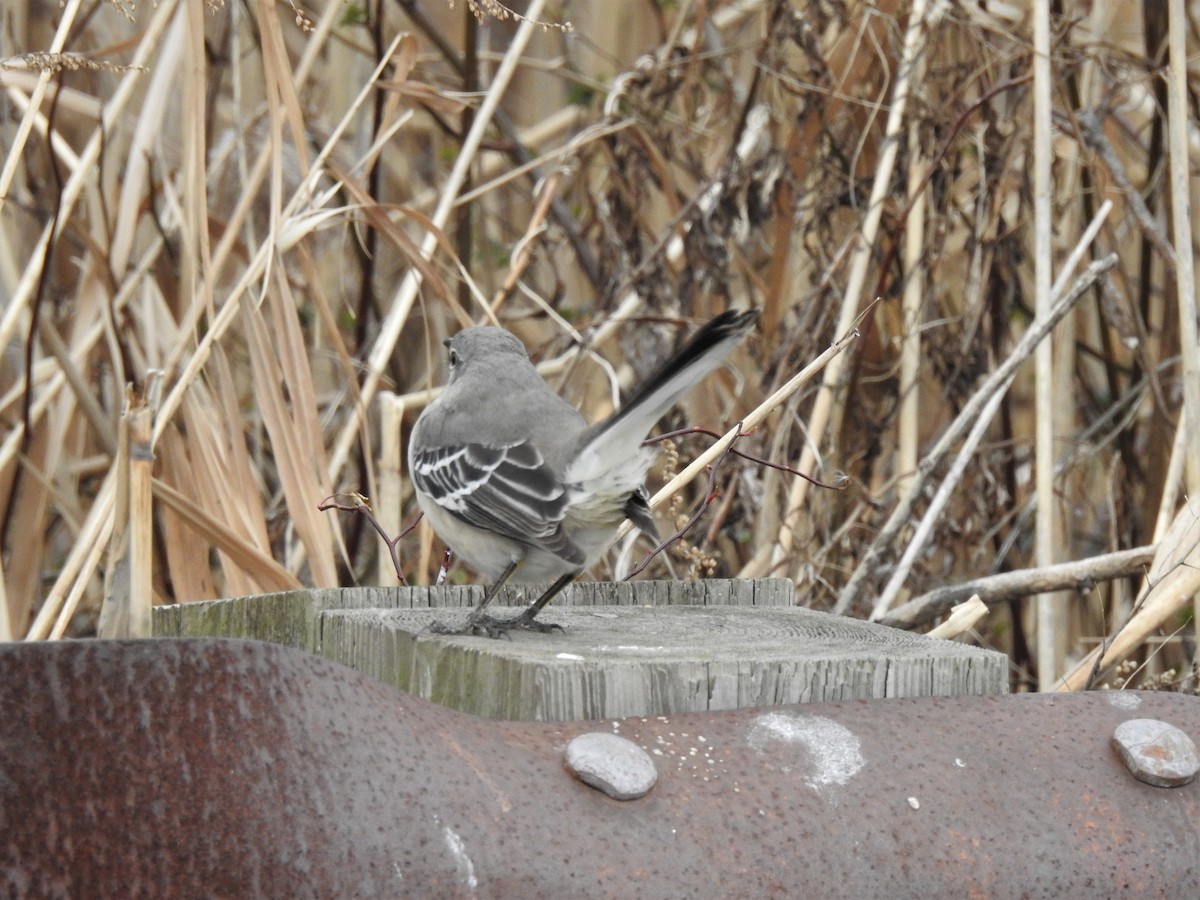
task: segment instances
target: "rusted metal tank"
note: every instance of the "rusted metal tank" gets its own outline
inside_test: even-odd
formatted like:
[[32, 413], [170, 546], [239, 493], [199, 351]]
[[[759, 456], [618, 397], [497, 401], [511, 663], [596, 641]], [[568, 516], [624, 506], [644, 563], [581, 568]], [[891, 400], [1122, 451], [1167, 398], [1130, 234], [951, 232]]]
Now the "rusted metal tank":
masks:
[[[1200, 785], [1158, 789], [1134, 780], [1108, 744], [1116, 726], [1126, 718], [1160, 718], [1200, 736], [1200, 700], [1178, 695], [1121, 693], [862, 701], [611, 721], [543, 724], [489, 721], [437, 707], [302, 652], [263, 643], [222, 639], [1, 645], [0, 650], [0, 894], [7, 896], [135, 897], [927, 897], [1200, 896]], [[590, 730], [615, 731], [649, 750], [659, 769], [658, 783], [644, 799], [618, 802], [574, 779], [563, 767], [563, 748], [572, 737]]]

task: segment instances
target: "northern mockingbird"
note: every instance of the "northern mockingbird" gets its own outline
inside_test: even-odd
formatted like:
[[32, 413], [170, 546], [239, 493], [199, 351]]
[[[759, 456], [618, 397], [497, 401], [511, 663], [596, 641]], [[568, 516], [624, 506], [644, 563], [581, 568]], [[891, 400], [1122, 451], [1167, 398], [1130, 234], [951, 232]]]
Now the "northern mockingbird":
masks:
[[[408, 463], [418, 502], [437, 535], [456, 553], [493, 582], [462, 628], [434, 625], [439, 633], [485, 633], [495, 637], [514, 627], [549, 631], [533, 618], [567, 584], [599, 558], [626, 518], [653, 537], [657, 534], [642, 483], [655, 454], [643, 444], [652, 426], [687, 390], [716, 368], [753, 326], [757, 313], [727, 311], [708, 322], [613, 414], [592, 427], [577, 410], [552, 391], [537, 372], [519, 340], [505, 330], [489, 326], [469, 328], [446, 340], [450, 377], [444, 393], [424, 410], [410, 436]], [[553, 582], [550, 588], [520, 615], [501, 621], [484, 613], [496, 593], [507, 582]]]

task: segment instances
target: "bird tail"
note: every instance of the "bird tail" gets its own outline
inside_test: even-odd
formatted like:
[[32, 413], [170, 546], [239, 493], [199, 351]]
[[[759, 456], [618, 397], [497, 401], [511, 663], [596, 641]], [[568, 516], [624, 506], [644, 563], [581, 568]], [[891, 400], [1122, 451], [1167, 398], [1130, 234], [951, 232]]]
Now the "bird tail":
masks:
[[652, 457], [641, 446], [653, 426], [680, 398], [685, 392], [717, 368], [753, 326], [758, 311], [735, 312], [731, 310], [718, 315], [707, 323], [673, 356], [614, 414], [591, 429], [580, 451], [565, 474], [569, 482], [584, 483], [598, 478], [607, 480], [623, 470], [623, 476], [633, 480], [630, 491], [639, 486]]

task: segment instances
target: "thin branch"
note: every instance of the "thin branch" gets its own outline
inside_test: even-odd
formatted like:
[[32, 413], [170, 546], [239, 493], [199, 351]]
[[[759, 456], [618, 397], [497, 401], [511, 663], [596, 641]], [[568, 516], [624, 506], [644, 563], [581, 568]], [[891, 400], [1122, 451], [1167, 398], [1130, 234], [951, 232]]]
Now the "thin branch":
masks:
[[388, 548], [398, 580], [403, 585], [407, 585], [399, 557], [398, 546], [400, 541], [410, 533], [420, 522], [424, 514], [419, 514], [394, 538], [390, 537], [375, 515], [368, 498], [357, 492], [340, 492], [324, 499], [318, 504], [317, 509], [324, 512], [333, 509], [341, 511], [354, 512], [363, 516], [379, 535]]
[[[836, 483], [823, 482], [792, 467], [749, 453], [735, 449], [731, 443], [728, 448], [732, 454], [755, 464], [767, 467], [805, 479], [815, 486], [836, 491], [844, 490], [850, 480], [843, 474]], [[650, 445], [678, 437], [696, 434], [701, 434], [717, 439], [721, 438], [721, 433], [699, 426], [692, 426], [649, 438], [644, 443]], [[737, 434], [735, 439], [751, 436], [752, 431], [742, 431]]]
[[1050, 566], [1013, 571], [938, 588], [901, 605], [879, 620], [880, 624], [905, 629], [918, 627], [948, 612], [953, 606], [966, 600], [976, 593], [988, 604], [998, 604], [1042, 593], [1070, 590], [1081, 592], [1088, 590], [1098, 582], [1134, 575], [1145, 570], [1152, 560], [1157, 547], [1150, 545]]

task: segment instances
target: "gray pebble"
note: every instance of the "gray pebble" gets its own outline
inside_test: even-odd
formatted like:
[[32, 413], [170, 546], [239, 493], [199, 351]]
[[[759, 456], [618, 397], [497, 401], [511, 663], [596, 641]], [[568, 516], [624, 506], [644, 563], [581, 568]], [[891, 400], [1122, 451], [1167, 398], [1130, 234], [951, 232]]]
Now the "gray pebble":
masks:
[[610, 733], [595, 732], [576, 736], [566, 747], [565, 763], [568, 770], [583, 782], [618, 800], [628, 800], [640, 798], [649, 792], [657, 781], [657, 771], [651, 758], [643, 749], [628, 739]]
[[1121, 723], [1114, 732], [1112, 745], [1135, 778], [1149, 784], [1162, 787], [1172, 787], [1185, 785], [1192, 781], [1200, 767], [1200, 757], [1195, 744], [1185, 732], [1169, 723], [1153, 719], [1132, 719]]

